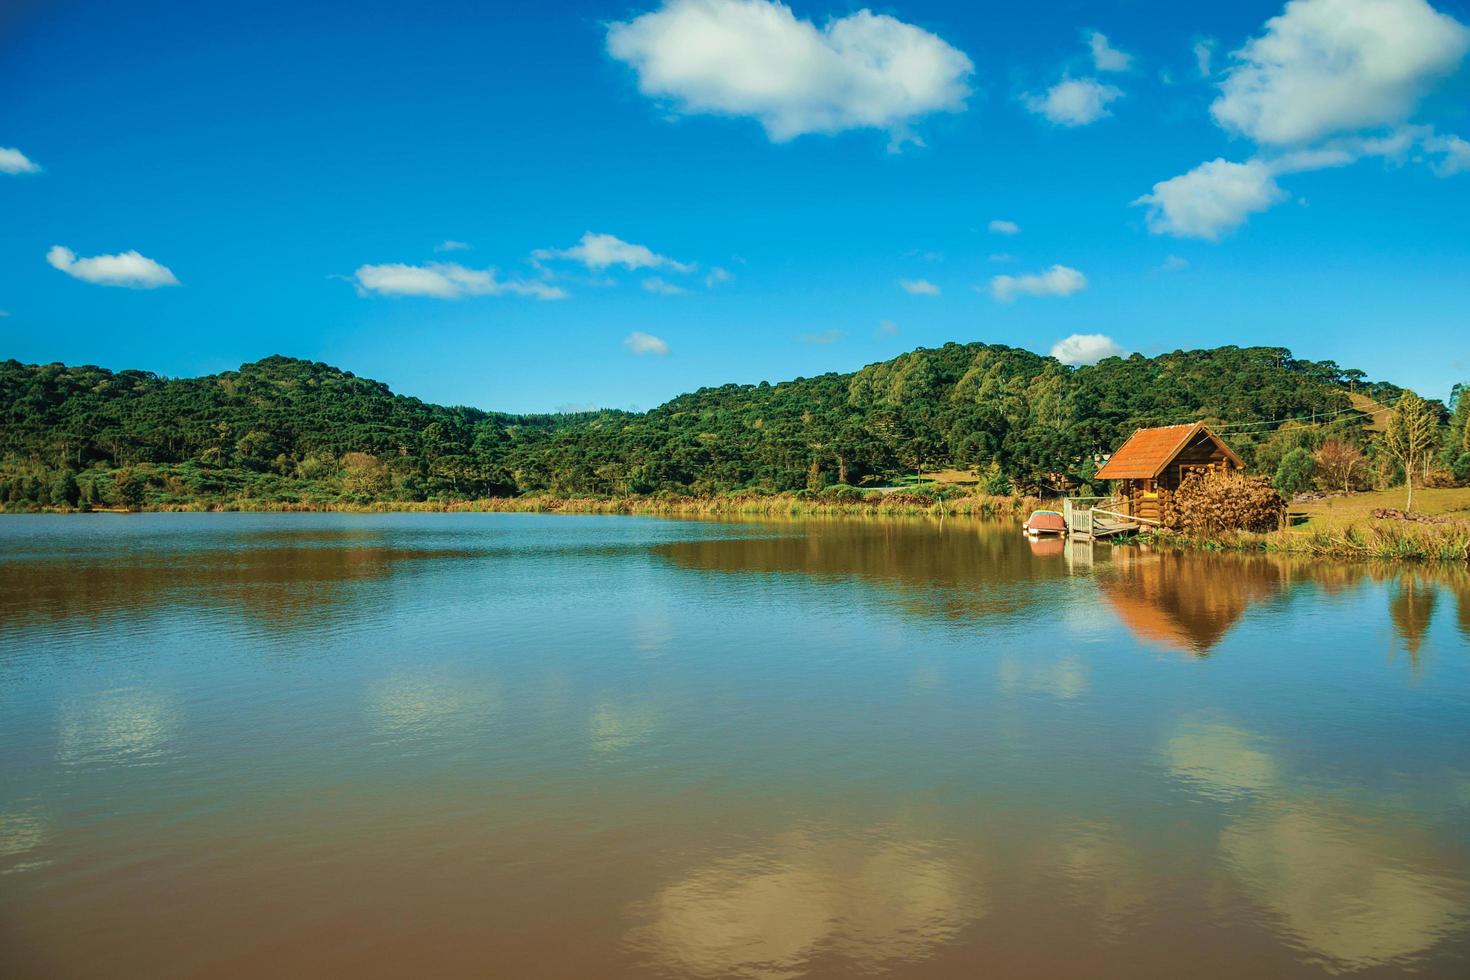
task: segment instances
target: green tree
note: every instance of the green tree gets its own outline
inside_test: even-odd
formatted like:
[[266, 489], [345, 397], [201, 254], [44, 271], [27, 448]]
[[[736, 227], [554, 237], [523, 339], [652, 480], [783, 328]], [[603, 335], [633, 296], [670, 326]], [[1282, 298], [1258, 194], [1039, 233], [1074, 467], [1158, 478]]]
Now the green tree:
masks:
[[146, 484], [142, 477], [130, 468], [123, 468], [114, 475], [114, 498], [118, 504], [129, 510], [137, 509], [144, 503]]
[[50, 490], [51, 504], [58, 506], [76, 506], [80, 499], [80, 489], [74, 473], [70, 470], [62, 470], [53, 479]]
[[1310, 489], [1313, 484], [1316, 466], [1312, 453], [1304, 448], [1295, 448], [1286, 454], [1278, 465], [1273, 478], [1273, 485], [1277, 491], [1287, 498]]
[[1403, 467], [1407, 491], [1406, 510], [1412, 510], [1413, 498], [1414, 470], [1425, 462], [1437, 441], [1438, 420], [1428, 403], [1411, 391], [1405, 391], [1387, 418], [1382, 444], [1387, 453]]

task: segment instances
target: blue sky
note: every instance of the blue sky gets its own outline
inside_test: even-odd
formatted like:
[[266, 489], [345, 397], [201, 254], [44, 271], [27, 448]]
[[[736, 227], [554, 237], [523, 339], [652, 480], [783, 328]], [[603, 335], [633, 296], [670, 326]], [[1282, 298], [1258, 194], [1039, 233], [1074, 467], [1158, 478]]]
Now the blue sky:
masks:
[[1067, 356], [1241, 344], [1278, 344], [1442, 396], [1470, 374], [1470, 13], [1458, 0], [1323, 0], [1205, 5], [1168, 2], [977, 4], [910, 0], [886, 6], [755, 0], [533, 4], [393, 3], [139, 3], [10, 4], [0, 28], [0, 357], [143, 368], [178, 377], [221, 370], [275, 352], [327, 361], [429, 400], [524, 412], [574, 406], [651, 407], [686, 389], [844, 370], [946, 340], [1008, 343]]

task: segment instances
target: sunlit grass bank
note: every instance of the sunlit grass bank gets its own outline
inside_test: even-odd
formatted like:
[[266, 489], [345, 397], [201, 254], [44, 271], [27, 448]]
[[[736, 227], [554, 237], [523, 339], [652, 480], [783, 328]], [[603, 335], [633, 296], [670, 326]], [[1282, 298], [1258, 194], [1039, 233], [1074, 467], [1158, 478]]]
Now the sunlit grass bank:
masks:
[[246, 499], [176, 502], [164, 501], [145, 503], [140, 510], [170, 512], [323, 512], [375, 513], [380, 512], [505, 512], [711, 516], [869, 515], [880, 516], [916, 515], [993, 517], [1022, 516], [1041, 504], [1035, 497], [948, 493], [886, 492], [842, 488], [829, 491], [778, 493], [751, 492], [704, 496], [671, 494], [629, 497], [569, 497], [544, 494], [471, 500], [353, 502], [349, 500], [266, 501]]

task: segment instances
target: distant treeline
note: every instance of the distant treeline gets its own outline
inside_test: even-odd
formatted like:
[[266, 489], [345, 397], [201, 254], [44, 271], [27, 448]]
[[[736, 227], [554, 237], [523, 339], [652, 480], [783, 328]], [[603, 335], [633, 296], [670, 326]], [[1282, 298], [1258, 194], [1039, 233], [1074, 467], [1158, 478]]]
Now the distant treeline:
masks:
[[778, 383], [700, 389], [643, 414], [612, 411], [548, 415], [514, 415], [426, 403], [325, 364], [274, 356], [220, 374], [185, 380], [91, 366], [0, 364], [0, 504], [129, 506], [243, 499], [278, 502], [423, 501], [543, 494], [571, 497], [670, 494], [714, 495], [750, 491], [822, 493], [838, 487], [871, 485], [924, 469], [979, 468], [982, 492], [996, 494], [1088, 484], [1100, 453], [1110, 452], [1137, 426], [1201, 420], [1231, 425], [1222, 434], [1252, 465], [1271, 472], [1289, 448], [1275, 425], [1241, 426], [1306, 416], [1336, 438], [1366, 443], [1348, 389], [1391, 404], [1401, 389], [1329, 363], [1298, 360], [1286, 348], [1223, 348], [1106, 360], [1076, 369], [1024, 350], [999, 345], [955, 344], [919, 350], [856, 371]]

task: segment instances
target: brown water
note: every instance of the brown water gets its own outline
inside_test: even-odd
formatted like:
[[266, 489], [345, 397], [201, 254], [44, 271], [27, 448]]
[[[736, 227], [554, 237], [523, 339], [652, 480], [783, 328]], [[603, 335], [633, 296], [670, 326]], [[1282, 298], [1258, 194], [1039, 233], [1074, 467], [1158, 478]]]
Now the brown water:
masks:
[[1470, 574], [1025, 542], [1013, 528], [953, 521], [750, 524], [524, 515], [104, 515], [0, 519], [0, 977], [809, 976], [1470, 976]]

